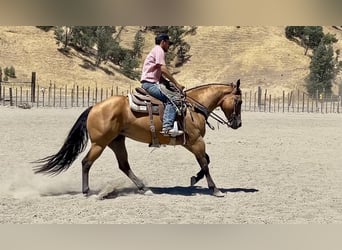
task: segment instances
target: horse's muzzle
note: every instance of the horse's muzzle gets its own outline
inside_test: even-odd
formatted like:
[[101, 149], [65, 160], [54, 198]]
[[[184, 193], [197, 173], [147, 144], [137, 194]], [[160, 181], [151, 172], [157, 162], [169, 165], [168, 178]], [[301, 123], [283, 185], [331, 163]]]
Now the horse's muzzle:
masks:
[[229, 121], [228, 126], [232, 128], [233, 129], [237, 129], [242, 126], [241, 116], [240, 118], [240, 116], [236, 116], [236, 115], [232, 117]]

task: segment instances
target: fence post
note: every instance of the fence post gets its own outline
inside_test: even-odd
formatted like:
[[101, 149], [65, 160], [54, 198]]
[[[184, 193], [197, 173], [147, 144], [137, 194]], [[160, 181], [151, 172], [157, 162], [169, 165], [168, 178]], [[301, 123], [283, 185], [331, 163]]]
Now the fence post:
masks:
[[22, 93], [23, 95], [22, 90], [22, 86], [20, 86], [20, 104], [22, 104], [23, 100]]
[[266, 106], [267, 102], [267, 89], [265, 90], [264, 99], [264, 112], [266, 112], [266, 108], [267, 104]]
[[44, 105], [45, 99], [45, 89], [43, 86], [41, 90], [42, 92], [42, 107], [46, 106]]
[[71, 107], [73, 107], [74, 101], [74, 86], [71, 90]]
[[39, 84], [37, 87], [37, 109], [39, 106]]
[[269, 111], [271, 114], [271, 93], [269, 96]]
[[276, 98], [278, 99], [278, 113], [280, 109], [280, 98]]
[[245, 101], [244, 99], [245, 105], [245, 109], [246, 111], [247, 103], [247, 93], [245, 93]]
[[82, 107], [84, 107], [84, 96], [85, 98], [84, 93], [85, 90], [83, 85], [82, 90]]
[[18, 92], [16, 87], [15, 90], [15, 105], [17, 108], [18, 104], [18, 99], [17, 101], [18, 97]]
[[297, 93], [297, 112], [299, 112], [299, 108], [300, 102], [299, 103], [300, 97], [300, 93], [298, 88]]
[[61, 108], [62, 106], [62, 89], [60, 86], [59, 91], [60, 93], [59, 98], [60, 96], [59, 100], [60, 98], [59, 105]]
[[261, 99], [262, 91], [260, 86], [258, 86], [258, 100], [257, 102], [258, 108], [259, 113], [261, 109]]
[[249, 106], [249, 112], [251, 109], [251, 101], [252, 95], [252, 91], [250, 89], [250, 93]]
[[51, 93], [52, 85], [50, 80], [50, 84], [48, 90], [48, 106], [50, 107]]
[[316, 90], [316, 101], [315, 99], [316, 105], [316, 113], [318, 110], [318, 90]]
[[31, 102], [35, 102], [35, 98], [36, 82], [36, 72], [32, 72], [31, 79]]
[[5, 98], [6, 100], [5, 93], [5, 86], [3, 86], [3, 104], [5, 107]]
[[254, 113], [256, 110], [256, 104], [257, 96], [257, 92], [255, 92], [254, 95]]
[[10, 100], [10, 106], [13, 106], [13, 96], [12, 89], [10, 86], [9, 90]]

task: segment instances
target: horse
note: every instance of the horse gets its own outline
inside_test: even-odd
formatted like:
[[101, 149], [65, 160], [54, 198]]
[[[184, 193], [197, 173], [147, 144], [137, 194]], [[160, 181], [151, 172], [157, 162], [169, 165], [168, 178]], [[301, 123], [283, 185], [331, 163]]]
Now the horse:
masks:
[[[156, 114], [150, 115], [133, 111], [130, 105], [128, 96], [114, 95], [86, 109], [79, 117], [69, 132], [60, 150], [55, 154], [36, 161], [33, 170], [35, 174], [40, 173], [54, 176], [68, 169], [81, 152], [85, 151], [89, 138], [92, 145], [82, 161], [82, 193], [86, 196], [90, 194], [89, 183], [89, 174], [90, 168], [106, 147], [110, 148], [116, 156], [119, 168], [136, 186], [141, 193], [152, 192], [133, 172], [128, 161], [128, 155], [125, 144], [125, 137], [141, 142], [151, 144], [152, 138], [150, 127], [151, 123], [150, 116], [157, 132], [161, 131], [162, 123], [160, 116]], [[190, 185], [192, 186], [205, 176], [207, 181], [208, 187], [212, 195], [219, 197], [224, 195], [216, 186], [209, 172], [209, 157], [206, 151], [204, 138], [206, 130], [206, 124], [210, 125], [206, 119], [214, 113], [217, 120], [233, 129], [237, 129], [242, 126], [241, 115], [242, 98], [239, 79], [236, 83], [213, 83], [200, 85], [184, 91], [185, 100], [188, 106], [184, 116], [184, 134], [175, 138], [166, 137], [156, 132], [157, 138], [162, 145], [180, 145], [191, 152], [195, 157], [200, 167], [200, 171], [190, 179]], [[227, 120], [215, 114], [214, 110], [220, 106]]]

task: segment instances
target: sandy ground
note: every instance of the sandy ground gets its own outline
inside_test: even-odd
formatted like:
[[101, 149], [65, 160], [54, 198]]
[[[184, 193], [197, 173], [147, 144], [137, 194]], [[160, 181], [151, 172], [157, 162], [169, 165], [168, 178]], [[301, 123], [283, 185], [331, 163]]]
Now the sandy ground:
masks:
[[[181, 147], [168, 146], [153, 150], [144, 144], [127, 139], [127, 146], [131, 165], [136, 174], [152, 189], [154, 195], [143, 195], [138, 193], [128, 178], [118, 169], [116, 160], [110, 150], [105, 150], [103, 154], [93, 166], [90, 173], [90, 187], [95, 194], [87, 198], [81, 194], [81, 160], [85, 153], [82, 153], [69, 170], [56, 177], [49, 177], [33, 174], [31, 161], [56, 153], [64, 141], [66, 135], [83, 109], [34, 109], [27, 110], [0, 106], [0, 223], [126, 223], [172, 223], [176, 224], [191, 223], [205, 224], [210, 223], [226, 224], [245, 223], [271, 224], [280, 223], [342, 223], [342, 156], [341, 152], [342, 132], [342, 115], [338, 114], [255, 113], [251, 112], [243, 112], [243, 127], [235, 131], [221, 126], [213, 131], [208, 129], [206, 137], [208, 154], [211, 160], [210, 168], [212, 176], [217, 185], [225, 195], [222, 199], [209, 195], [205, 179], [196, 184], [196, 187], [189, 187], [189, 179], [200, 169], [192, 154]], [[114, 190], [109, 199], [100, 199], [103, 195]]]

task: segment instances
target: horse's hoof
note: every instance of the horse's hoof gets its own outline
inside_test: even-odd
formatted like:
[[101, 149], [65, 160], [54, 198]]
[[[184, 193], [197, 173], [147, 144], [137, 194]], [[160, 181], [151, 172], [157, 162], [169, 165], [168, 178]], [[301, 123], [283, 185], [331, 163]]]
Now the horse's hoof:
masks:
[[139, 189], [138, 192], [139, 194], [148, 195], [153, 195], [153, 192], [148, 188], [141, 188], [143, 189]]
[[145, 195], [152, 196], [153, 194], [153, 192], [149, 189], [146, 190], [142, 193]]
[[223, 197], [226, 195], [219, 190], [215, 190], [213, 193], [214, 196], [217, 197]]
[[190, 180], [190, 185], [193, 186], [196, 184], [196, 177], [194, 176], [192, 176]]

